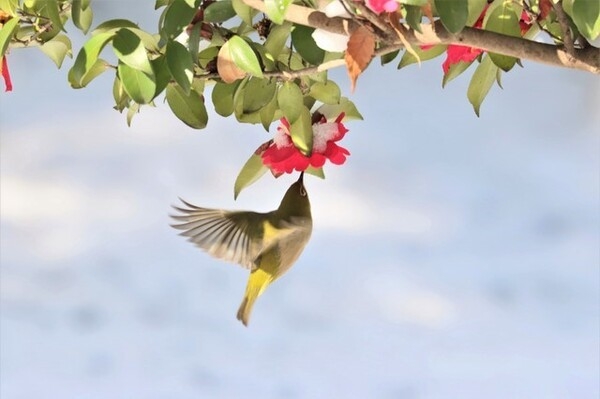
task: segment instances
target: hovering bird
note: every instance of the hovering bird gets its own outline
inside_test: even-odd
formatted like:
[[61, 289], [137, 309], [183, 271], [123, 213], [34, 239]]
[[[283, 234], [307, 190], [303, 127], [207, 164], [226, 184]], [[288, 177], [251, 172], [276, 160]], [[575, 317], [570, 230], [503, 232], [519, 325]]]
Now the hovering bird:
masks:
[[214, 257], [239, 264], [251, 271], [244, 296], [236, 317], [247, 327], [254, 302], [272, 282], [288, 271], [301, 254], [309, 239], [312, 231], [312, 219], [308, 195], [304, 185], [302, 172], [298, 180], [289, 187], [277, 209], [267, 213], [202, 208], [181, 200], [184, 206], [174, 208], [182, 215], [171, 215], [178, 222], [171, 226], [182, 231], [181, 235]]

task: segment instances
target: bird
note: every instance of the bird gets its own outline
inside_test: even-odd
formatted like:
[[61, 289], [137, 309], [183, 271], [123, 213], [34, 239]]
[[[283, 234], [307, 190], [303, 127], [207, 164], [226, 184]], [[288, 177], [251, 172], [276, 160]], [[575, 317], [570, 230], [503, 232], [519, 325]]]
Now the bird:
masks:
[[181, 214], [170, 216], [177, 222], [170, 226], [182, 231], [180, 234], [213, 257], [238, 264], [250, 270], [250, 273], [242, 302], [237, 313], [237, 318], [247, 327], [254, 303], [270, 284], [287, 272], [300, 256], [309, 240], [312, 232], [312, 219], [310, 203], [304, 183], [302, 171], [298, 180], [289, 187], [277, 209], [266, 213], [205, 208], [193, 205], [180, 198], [183, 205], [172, 207]]

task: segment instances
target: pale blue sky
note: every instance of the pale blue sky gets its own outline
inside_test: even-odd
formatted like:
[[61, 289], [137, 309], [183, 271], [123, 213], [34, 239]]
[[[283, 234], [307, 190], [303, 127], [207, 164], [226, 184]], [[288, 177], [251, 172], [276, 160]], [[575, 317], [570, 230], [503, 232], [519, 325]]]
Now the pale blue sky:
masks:
[[[366, 118], [346, 125], [351, 129], [342, 143], [352, 153], [344, 167], [327, 166], [327, 180], [306, 179], [314, 216], [314, 236], [296, 266], [259, 299], [247, 330], [234, 318], [248, 276], [243, 269], [212, 259], [189, 244], [168, 226], [170, 207], [180, 197], [203, 206], [260, 210], [273, 209], [294, 177], [264, 178], [233, 201], [233, 181], [249, 154], [270, 136], [259, 126], [241, 125], [210, 112], [209, 128], [196, 132], [180, 123], [159, 100], [155, 109], [144, 109], [128, 129], [124, 117], [112, 109], [111, 78], [108, 74], [81, 91], [70, 89], [65, 78], [71, 59], [60, 71], [34, 49], [9, 54], [15, 92], [0, 94], [1, 313], [0, 394], [3, 398], [196, 398], [212, 397], [311, 398], [597, 398], [599, 394], [599, 253], [600, 79], [585, 73], [526, 63], [503, 78], [504, 90], [494, 87], [477, 119], [466, 98], [466, 75], [441, 90], [441, 59], [397, 71], [394, 66], [371, 66], [351, 95], [344, 70], [331, 73]], [[101, 3], [99, 20], [124, 13], [151, 30], [152, 7], [141, 1]]]

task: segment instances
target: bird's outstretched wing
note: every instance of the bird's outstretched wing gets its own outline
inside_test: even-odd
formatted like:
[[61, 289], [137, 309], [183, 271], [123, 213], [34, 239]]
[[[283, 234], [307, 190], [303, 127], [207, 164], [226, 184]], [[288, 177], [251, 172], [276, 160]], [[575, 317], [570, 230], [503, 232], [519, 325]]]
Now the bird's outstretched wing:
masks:
[[270, 214], [244, 211], [230, 211], [198, 207], [180, 199], [184, 205], [180, 207], [174, 206], [172, 207], [182, 214], [170, 216], [178, 222], [171, 226], [182, 231], [180, 235], [187, 237], [189, 241], [193, 243], [214, 257], [239, 264], [251, 270], [254, 266], [254, 261], [263, 249], [262, 240], [264, 224]]

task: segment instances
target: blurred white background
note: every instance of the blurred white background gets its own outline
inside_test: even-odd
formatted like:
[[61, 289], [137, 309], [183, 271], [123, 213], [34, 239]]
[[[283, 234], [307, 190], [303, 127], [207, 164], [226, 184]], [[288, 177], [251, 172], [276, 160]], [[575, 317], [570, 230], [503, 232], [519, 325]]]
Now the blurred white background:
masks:
[[[247, 279], [246, 270], [215, 260], [193, 247], [168, 226], [170, 207], [180, 196], [198, 205], [264, 211], [273, 209], [294, 177], [264, 178], [233, 201], [233, 181], [250, 153], [270, 136], [259, 126], [242, 125], [211, 113], [208, 129], [194, 132], [177, 120], [160, 100], [157, 108], [144, 108], [128, 129], [124, 116], [112, 109], [112, 76], [108, 73], [83, 90], [70, 90], [65, 76], [72, 59], [59, 70], [37, 50], [13, 51], [9, 56], [15, 91], [0, 94], [0, 199], [1, 211], [0, 396], [4, 398], [580, 398], [599, 398], [600, 79], [590, 74], [527, 63], [504, 76], [504, 90], [494, 87], [477, 119], [465, 96], [469, 73], [441, 89], [442, 58], [398, 71], [393, 64], [382, 68], [376, 62], [360, 79], [353, 95], [343, 69], [331, 73], [366, 118], [346, 125], [351, 130], [341, 144], [353, 153], [344, 166], [327, 166], [327, 179], [307, 178], [314, 219], [314, 236], [296, 266], [258, 300], [248, 329], [234, 319]], [[124, 16], [154, 30], [158, 16], [147, 1], [97, 1], [95, 21]]]

